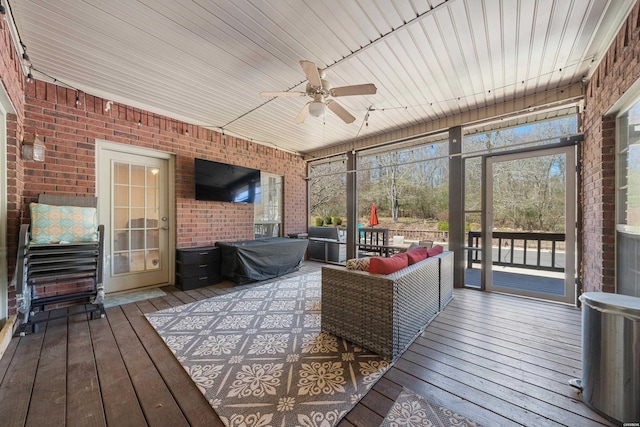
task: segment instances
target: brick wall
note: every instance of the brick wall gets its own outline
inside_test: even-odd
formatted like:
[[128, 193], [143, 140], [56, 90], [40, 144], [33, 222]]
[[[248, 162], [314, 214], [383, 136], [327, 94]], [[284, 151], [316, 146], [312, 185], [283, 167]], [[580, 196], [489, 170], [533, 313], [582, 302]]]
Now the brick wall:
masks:
[[607, 115], [608, 111], [640, 76], [640, 4], [636, 4], [626, 21], [592, 76], [586, 88], [584, 129], [585, 137], [582, 155], [583, 198], [584, 202], [583, 213], [584, 232], [583, 241], [583, 267], [582, 278], [584, 291], [596, 291], [615, 292], [615, 116]]
[[[41, 81], [26, 84], [25, 91], [24, 135], [28, 140], [36, 133], [46, 146], [46, 162], [25, 161], [20, 197], [16, 207], [20, 211], [19, 220], [11, 224], [12, 234], [17, 234], [18, 223], [29, 223], [28, 203], [36, 200], [40, 193], [63, 195], [94, 196], [96, 189], [95, 158], [96, 139], [173, 153], [176, 160], [175, 186], [176, 190], [175, 210], [177, 247], [210, 245], [220, 240], [253, 239], [253, 205], [198, 201], [194, 200], [194, 158], [197, 157], [255, 168], [284, 177], [284, 233], [306, 232], [306, 165], [301, 157], [287, 152], [174, 120], [169, 118], [115, 103], [105, 112], [107, 100]], [[60, 283], [44, 287], [39, 294], [46, 295], [68, 289], [68, 284]], [[80, 105], [76, 105], [76, 96], [80, 97]]]
[[[22, 209], [23, 171], [22, 162], [19, 153], [19, 142], [22, 138], [22, 126], [24, 114], [24, 82], [21, 67], [21, 58], [15, 47], [10, 35], [9, 27], [5, 21], [0, 18], [0, 78], [4, 91], [7, 95], [14, 111], [6, 113], [6, 162], [0, 166], [0, 170], [6, 168], [7, 184], [6, 188], [7, 202], [7, 240], [5, 249], [9, 276], [1, 279], [7, 280], [12, 277], [15, 267], [15, 254], [17, 253], [18, 233], [20, 221], [20, 213]], [[15, 306], [15, 290], [12, 286], [8, 288], [9, 308]], [[9, 314], [13, 314], [16, 310], [11, 310]]]

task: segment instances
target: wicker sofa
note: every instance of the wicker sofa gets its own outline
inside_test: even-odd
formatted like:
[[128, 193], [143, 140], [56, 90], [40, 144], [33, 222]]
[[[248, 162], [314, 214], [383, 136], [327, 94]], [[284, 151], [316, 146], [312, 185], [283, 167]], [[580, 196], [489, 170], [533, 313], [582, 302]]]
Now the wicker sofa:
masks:
[[365, 271], [349, 270], [343, 267], [329, 266], [322, 267], [322, 311], [321, 322], [323, 331], [343, 338], [392, 360], [396, 359], [424, 329], [431, 320], [446, 306], [453, 296], [453, 252], [446, 252], [426, 259], [389, 275], [372, 274]]

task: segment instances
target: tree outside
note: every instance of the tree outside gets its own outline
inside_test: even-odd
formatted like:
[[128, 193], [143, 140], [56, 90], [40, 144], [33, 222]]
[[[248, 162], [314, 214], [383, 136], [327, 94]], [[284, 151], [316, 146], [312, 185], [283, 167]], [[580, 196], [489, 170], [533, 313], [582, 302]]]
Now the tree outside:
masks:
[[309, 172], [310, 216], [310, 225], [316, 225], [316, 221], [319, 217], [324, 224], [326, 218], [340, 217], [343, 221], [346, 220], [346, 162], [340, 158], [332, 161], [311, 165]]
[[[565, 209], [564, 200], [565, 168], [563, 155], [538, 157], [496, 165], [493, 172], [494, 212], [494, 225], [497, 229], [516, 231], [564, 232], [564, 223]], [[467, 136], [464, 140], [464, 151], [469, 157], [466, 161], [465, 176], [466, 180], [465, 195], [466, 210], [479, 210], [481, 198], [481, 163], [479, 155], [504, 152], [529, 142], [528, 147], [535, 146], [542, 147], [551, 143], [557, 143], [559, 138], [576, 133], [576, 117], [569, 117], [523, 126]], [[479, 215], [477, 215], [478, 224], [471, 228], [479, 230]]]

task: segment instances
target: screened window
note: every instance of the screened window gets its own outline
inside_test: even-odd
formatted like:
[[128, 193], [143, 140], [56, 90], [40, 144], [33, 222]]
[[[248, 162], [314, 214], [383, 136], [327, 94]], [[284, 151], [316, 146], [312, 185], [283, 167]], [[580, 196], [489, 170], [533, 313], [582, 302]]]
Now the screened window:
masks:
[[640, 101], [618, 119], [617, 177], [617, 223], [620, 230], [629, 232], [640, 233]]
[[640, 297], [640, 237], [640, 101], [617, 118], [617, 147], [616, 220], [617, 224], [616, 243], [616, 293]]
[[346, 189], [346, 161], [344, 155], [324, 161], [312, 164], [309, 169], [310, 221], [310, 226], [341, 226], [346, 219], [346, 202], [347, 198]]
[[[447, 222], [448, 218], [448, 145], [446, 140], [439, 140], [431, 142], [418, 141], [412, 146], [394, 149], [374, 150], [362, 153], [358, 160], [358, 211], [359, 222], [367, 227], [372, 206], [375, 202], [378, 216], [385, 219], [386, 225], [392, 234], [412, 236], [417, 240], [434, 238], [425, 231], [436, 231], [439, 221]], [[404, 229], [410, 229], [415, 231], [408, 234]], [[402, 228], [396, 225], [403, 224]]]

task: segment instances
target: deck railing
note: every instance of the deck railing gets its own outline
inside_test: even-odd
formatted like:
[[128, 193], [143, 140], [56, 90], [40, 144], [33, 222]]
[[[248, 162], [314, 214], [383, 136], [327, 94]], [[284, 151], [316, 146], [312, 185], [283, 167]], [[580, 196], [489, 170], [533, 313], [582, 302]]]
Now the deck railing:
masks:
[[[564, 272], [564, 266], [557, 266], [559, 246], [565, 242], [565, 233], [510, 232], [492, 232], [493, 241], [492, 245], [498, 256], [492, 261], [493, 265], [559, 272]], [[471, 230], [468, 234], [467, 251], [467, 267], [471, 269], [473, 262], [481, 262], [481, 232]], [[547, 250], [550, 256], [542, 256]]]

